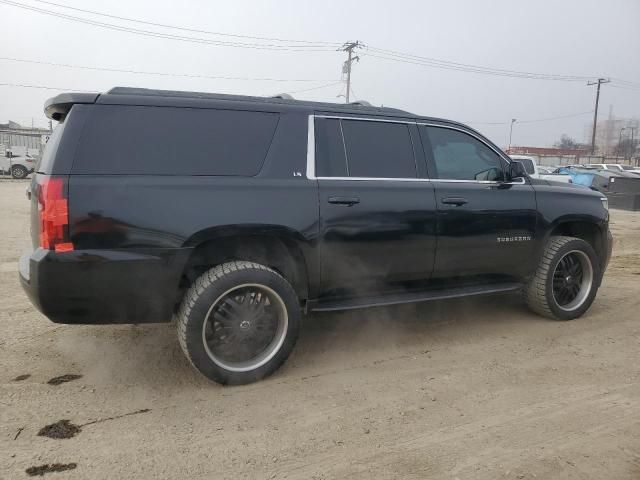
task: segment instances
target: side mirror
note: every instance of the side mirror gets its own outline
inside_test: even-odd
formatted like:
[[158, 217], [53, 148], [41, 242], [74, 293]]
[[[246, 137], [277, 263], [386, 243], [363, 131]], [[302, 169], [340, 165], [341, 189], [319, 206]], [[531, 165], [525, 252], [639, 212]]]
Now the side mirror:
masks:
[[528, 175], [524, 166], [521, 162], [513, 160], [509, 166], [509, 181], [519, 178], [526, 178]]

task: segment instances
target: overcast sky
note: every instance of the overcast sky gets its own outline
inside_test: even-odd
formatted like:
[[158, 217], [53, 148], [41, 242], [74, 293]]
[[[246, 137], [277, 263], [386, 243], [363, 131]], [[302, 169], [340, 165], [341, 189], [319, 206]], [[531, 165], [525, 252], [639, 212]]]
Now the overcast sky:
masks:
[[[611, 105], [617, 117], [640, 117], [640, 0], [538, 0], [362, 1], [350, 0], [328, 1], [275, 0], [271, 1], [142, 0], [122, 2], [100, 2], [96, 0], [52, 0], [59, 4], [146, 21], [231, 34], [322, 42], [358, 40], [371, 47], [484, 67], [559, 75], [611, 77], [637, 83], [635, 87], [615, 82], [602, 86], [600, 118], [607, 116]], [[330, 47], [321, 52], [276, 51], [197, 44], [104, 29], [11, 6], [0, 1], [0, 16], [3, 26], [0, 57], [82, 66], [197, 75], [317, 80], [312, 82], [230, 80], [144, 75], [87, 70], [0, 60], [0, 82], [103, 92], [116, 85], [257, 95], [291, 92], [339, 82], [345, 54]], [[370, 57], [363, 48], [360, 62], [353, 67], [353, 96], [380, 105], [398, 107], [418, 114], [448, 118], [469, 123], [503, 147], [508, 143], [510, 119], [533, 120], [564, 116], [572, 117], [541, 122], [514, 124], [513, 145], [550, 146], [564, 133], [583, 141], [594, 105], [595, 87], [586, 86], [586, 81], [558, 81], [523, 79], [440, 69]], [[10, 119], [26, 124], [46, 125], [41, 105], [57, 91], [0, 85], [0, 123]], [[16, 3], [111, 24], [190, 37], [250, 43], [278, 43], [173, 30], [92, 15], [31, 0], [9, 0]], [[341, 102], [342, 83], [294, 94], [295, 98]], [[502, 121], [504, 125], [482, 125]]]

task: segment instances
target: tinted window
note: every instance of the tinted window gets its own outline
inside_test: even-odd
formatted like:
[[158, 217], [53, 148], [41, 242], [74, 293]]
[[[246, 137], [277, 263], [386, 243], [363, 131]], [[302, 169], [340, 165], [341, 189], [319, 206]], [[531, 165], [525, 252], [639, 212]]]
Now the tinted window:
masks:
[[[41, 159], [35, 168], [36, 172], [47, 174], [51, 173], [56, 153], [60, 144], [60, 143], [66, 123], [66, 119], [65, 122], [60, 123], [55, 127], [46, 144]], [[69, 117], [70, 113], [67, 117]]]
[[446, 179], [475, 180], [502, 180], [504, 176], [500, 157], [490, 148], [475, 138], [465, 133], [451, 129], [434, 127], [426, 127], [431, 145], [437, 178]]
[[88, 174], [148, 174], [171, 175], [226, 175], [253, 176], [259, 172], [272, 140], [278, 119], [278, 114], [261, 112], [161, 107], [115, 106], [100, 105], [95, 107], [85, 127], [74, 165], [73, 173]]
[[340, 128], [340, 121], [336, 119], [315, 118], [315, 125], [316, 153], [316, 176], [323, 177], [346, 177], [348, 175], [344, 145]]
[[397, 178], [413, 178], [417, 177], [412, 145], [409, 130], [407, 124], [372, 121], [341, 120], [342, 128], [346, 149], [349, 177]]

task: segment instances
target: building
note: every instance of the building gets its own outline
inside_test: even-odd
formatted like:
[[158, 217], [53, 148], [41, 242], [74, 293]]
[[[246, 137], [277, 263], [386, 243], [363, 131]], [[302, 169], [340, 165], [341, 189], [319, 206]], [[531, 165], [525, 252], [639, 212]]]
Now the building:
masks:
[[[611, 157], [618, 156], [617, 147], [621, 140], [633, 137], [634, 141], [638, 139], [640, 134], [640, 120], [636, 118], [616, 118], [613, 114], [613, 108], [610, 106], [608, 117], [597, 122], [595, 145], [596, 143], [596, 154]], [[593, 126], [591, 122], [584, 128], [585, 143], [590, 145]]]
[[51, 133], [50, 129], [24, 127], [17, 123], [9, 120], [7, 123], [0, 123], [0, 154], [3, 154], [7, 150], [24, 153], [28, 153], [36, 157], [40, 156], [44, 147]]

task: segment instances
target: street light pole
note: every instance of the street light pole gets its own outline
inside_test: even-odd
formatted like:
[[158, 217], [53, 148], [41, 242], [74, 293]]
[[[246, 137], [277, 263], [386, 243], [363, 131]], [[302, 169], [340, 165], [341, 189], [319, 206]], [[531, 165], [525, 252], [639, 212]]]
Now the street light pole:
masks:
[[625, 129], [626, 131], [626, 127], [622, 127], [619, 132], [619, 141], [616, 150], [617, 155], [616, 156], [616, 163], [618, 163], [618, 157], [620, 156], [621, 150], [622, 133]]
[[509, 145], [508, 149], [510, 152], [512, 142], [512, 138], [513, 126], [517, 119], [513, 118], [512, 117], [510, 126]]

